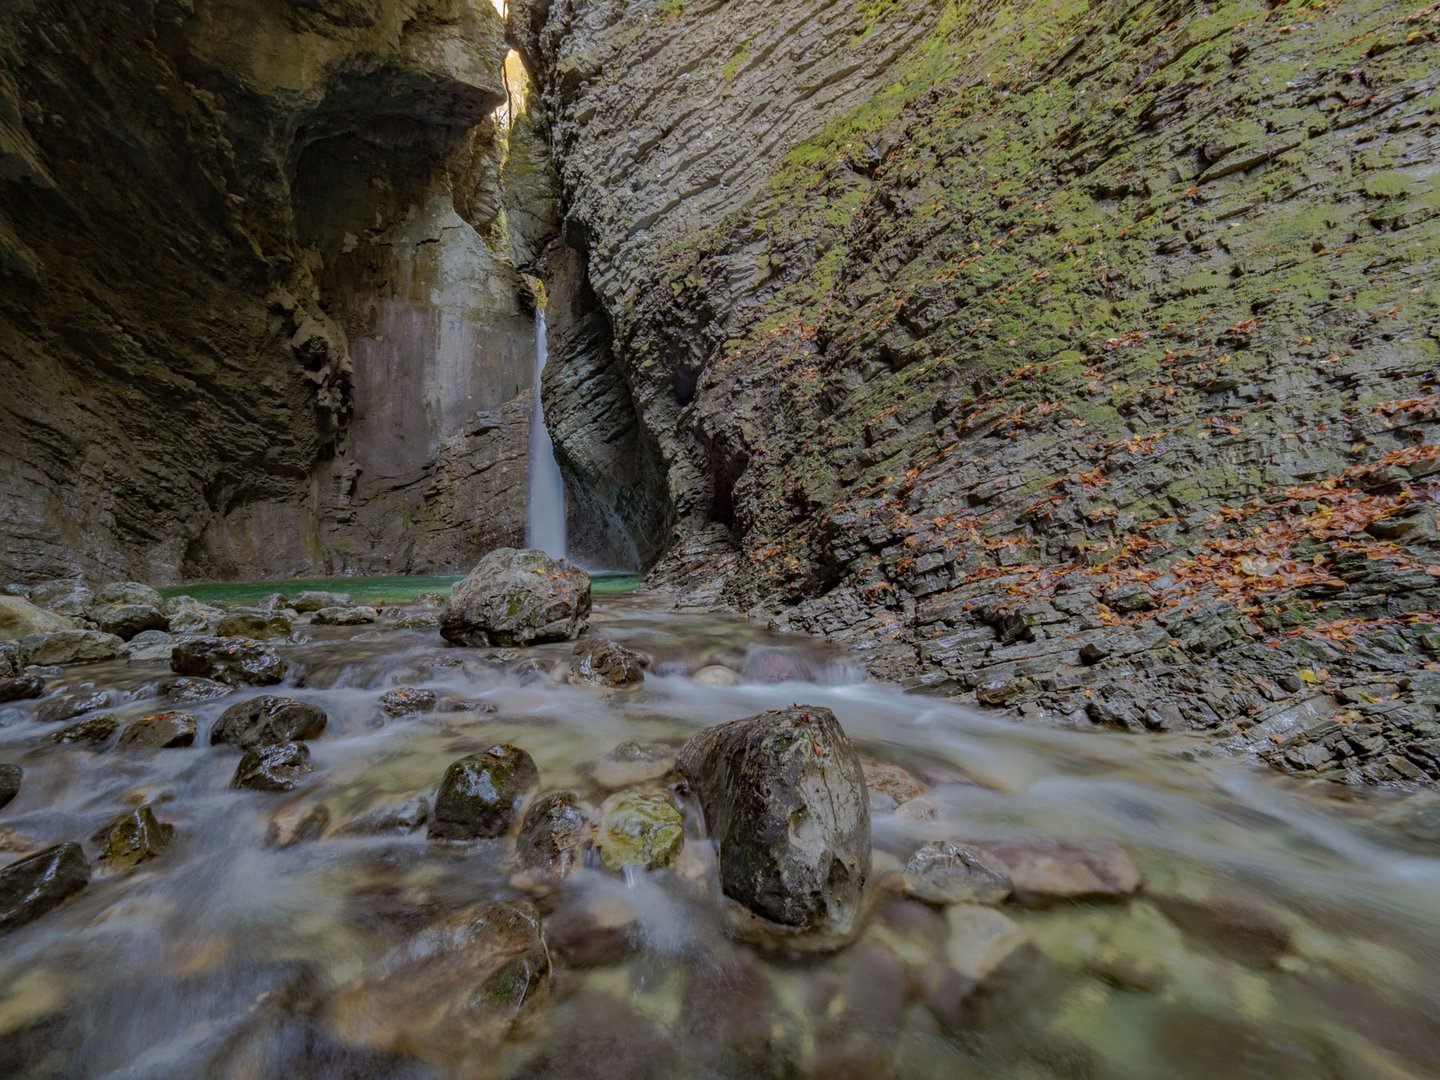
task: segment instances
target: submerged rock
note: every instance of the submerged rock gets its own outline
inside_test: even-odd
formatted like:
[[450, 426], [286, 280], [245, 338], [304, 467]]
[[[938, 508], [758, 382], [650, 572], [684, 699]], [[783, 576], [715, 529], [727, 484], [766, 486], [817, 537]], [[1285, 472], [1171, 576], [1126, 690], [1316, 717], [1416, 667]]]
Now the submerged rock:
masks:
[[634, 909], [612, 891], [593, 889], [572, 890], [558, 898], [558, 907], [552, 912], [547, 911], [544, 927], [545, 940], [553, 957], [564, 966], [577, 969], [594, 968], [622, 962], [638, 950], [641, 943], [641, 928]]
[[50, 741], [56, 744], [71, 744], [82, 743], [97, 745], [106, 742], [119, 729], [120, 721], [116, 716], [109, 714], [102, 714], [68, 726], [50, 736]]
[[289, 599], [289, 606], [298, 613], [310, 613], [329, 608], [347, 608], [355, 606], [351, 594], [323, 591], [305, 591]]
[[1000, 903], [1010, 895], [1012, 886], [1004, 864], [995, 857], [978, 848], [938, 841], [925, 844], [911, 857], [905, 868], [904, 889], [908, 895], [925, 902], [940, 905], [963, 903], [984, 904]]
[[42, 678], [34, 676], [22, 676], [18, 677], [0, 679], [0, 703], [5, 703], [41, 697], [44, 693], [46, 684]]
[[267, 827], [265, 844], [282, 850], [320, 838], [331, 824], [331, 815], [324, 803], [285, 808], [272, 817]]
[[19, 765], [4, 763], [0, 763], [0, 809], [12, 801], [18, 794], [23, 776], [23, 769]]
[[55, 614], [19, 597], [0, 594], [0, 641], [16, 641], [31, 635], [76, 629], [76, 624], [71, 619]]
[[661, 779], [675, 768], [675, 752], [669, 748], [632, 742], [626, 742], [615, 747], [594, 764], [592, 778], [597, 786], [608, 791], [631, 787]]
[[429, 820], [430, 810], [427, 799], [421, 795], [413, 795], [397, 802], [379, 807], [343, 823], [336, 831], [342, 835], [373, 835], [412, 832], [422, 826]]
[[139, 662], [168, 660], [174, 648], [175, 640], [171, 634], [160, 630], [147, 630], [136, 635], [119, 651], [131, 661]]
[[66, 899], [83, 889], [90, 880], [90, 866], [79, 843], [69, 842], [52, 847], [0, 869], [0, 934], [13, 930], [51, 911]]
[[260, 746], [249, 750], [243, 755], [237, 767], [231, 786], [238, 789], [276, 792], [293, 790], [300, 782], [304, 775], [314, 771], [308, 747], [303, 743], [292, 742]]
[[563, 791], [549, 794], [535, 801], [526, 812], [517, 837], [517, 853], [520, 863], [527, 868], [562, 878], [582, 864], [588, 839], [588, 826], [593, 813], [575, 792]]
[[168, 711], [139, 717], [125, 726], [117, 743], [118, 750], [138, 749], [177, 748], [187, 747], [193, 744], [197, 729], [196, 718], [191, 714], [180, 711]]
[[510, 744], [497, 744], [478, 754], [468, 756], [450, 764], [440, 785], [428, 834], [433, 839], [462, 840], [499, 837], [508, 830], [526, 798], [539, 786], [539, 771], [529, 753]]
[[1005, 866], [1013, 883], [1015, 899], [1023, 903], [1042, 903], [1058, 900], [1117, 898], [1131, 895], [1139, 890], [1142, 880], [1140, 872], [1131, 858], [1118, 844], [1107, 841], [1032, 840], [986, 843], [983, 848]]
[[273, 649], [253, 640], [241, 638], [207, 637], [183, 642], [176, 646], [171, 655], [171, 667], [177, 674], [210, 678], [233, 685], [266, 685], [280, 682], [289, 666]]
[[626, 688], [640, 684], [644, 678], [644, 670], [649, 664], [649, 658], [612, 641], [587, 639], [575, 645], [567, 679], [571, 684], [616, 688]]
[[701, 668], [694, 674], [693, 681], [699, 685], [712, 686], [734, 686], [740, 682], [740, 674], [731, 668], [721, 665], [712, 664]]
[[709, 832], [718, 847], [720, 880], [724, 895], [783, 933], [819, 932], [824, 937], [843, 937], [855, 930], [861, 910], [861, 892], [870, 869], [870, 819], [865, 779], [857, 754], [832, 713], [824, 708], [798, 707], [765, 713], [706, 729], [691, 738], [678, 754], [677, 767], [699, 799]]
[[283, 696], [264, 695], [233, 704], [221, 713], [210, 733], [211, 745], [230, 744], [246, 749], [267, 745], [305, 740], [319, 736], [327, 726], [327, 715], [318, 706]]
[[133, 811], [121, 814], [95, 833], [91, 839], [100, 849], [99, 860], [118, 870], [137, 865], [158, 856], [168, 844], [174, 833], [173, 825], [158, 822], [148, 804]]
[[535, 906], [528, 901], [508, 900], [476, 906], [443, 925], [423, 933], [337, 991], [326, 1007], [324, 1021], [345, 1043], [414, 1056], [448, 1075], [490, 1075], [494, 1070], [496, 1050], [519, 1023], [546, 1000], [551, 965]]
[[634, 866], [649, 870], [669, 866], [680, 853], [684, 839], [683, 818], [668, 797], [660, 795], [645, 795], [632, 792], [620, 792], [611, 796], [601, 805], [597, 844], [604, 866], [615, 871]]
[[553, 560], [540, 550], [503, 548], [490, 553], [455, 587], [440, 616], [441, 635], [452, 643], [475, 646], [512, 646], [574, 639], [585, 631], [591, 608], [591, 586], [589, 574], [564, 560]]
[[380, 702], [382, 710], [388, 715], [395, 717], [431, 712], [436, 709], [438, 702], [437, 696], [433, 691], [411, 687], [400, 687], [381, 694]]
[[115, 657], [124, 641], [116, 635], [94, 630], [68, 629], [49, 633], [30, 635], [20, 640], [19, 649], [22, 661], [27, 664], [43, 666], [102, 661]]
[[283, 612], [252, 608], [248, 609], [234, 609], [223, 614], [215, 621], [214, 634], [224, 637], [239, 637], [264, 640], [289, 638], [293, 631], [293, 625], [290, 617]]
[[330, 607], [319, 609], [312, 616], [312, 622], [318, 625], [345, 626], [364, 625], [376, 622], [379, 616], [375, 609], [368, 607], [351, 606], [353, 607]]

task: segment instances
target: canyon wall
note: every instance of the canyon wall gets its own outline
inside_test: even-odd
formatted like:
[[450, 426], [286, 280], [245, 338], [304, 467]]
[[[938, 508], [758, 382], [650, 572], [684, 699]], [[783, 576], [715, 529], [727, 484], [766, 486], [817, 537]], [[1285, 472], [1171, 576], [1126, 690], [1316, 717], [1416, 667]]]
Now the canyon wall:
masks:
[[0, 416], [0, 573], [23, 580], [68, 573], [164, 581], [181, 577], [464, 568], [489, 547], [522, 538], [533, 324], [498, 221], [502, 141], [491, 113], [504, 100], [502, 27], [491, 4], [477, 0], [155, 0], [96, 6], [58, 0], [23, 0], [0, 14], [0, 343], [7, 381]]
[[[1405, 781], [1440, 776], [1440, 617], [1434, 478], [1440, 468], [1437, 379], [1440, 344], [1440, 11], [1419, 2], [1140, 2], [811, 0], [759, 5], [707, 0], [527, 0], [512, 6], [508, 31], [537, 76], [561, 182], [565, 247], [592, 294], [587, 334], [552, 342], [551, 425], [578, 486], [641, 529], [649, 552], [665, 552], [649, 581], [687, 603], [719, 603], [856, 644], [878, 674], [1064, 724], [1205, 732], [1281, 767], [1356, 780]], [[623, 436], [632, 446], [628, 483], [606, 448]]]

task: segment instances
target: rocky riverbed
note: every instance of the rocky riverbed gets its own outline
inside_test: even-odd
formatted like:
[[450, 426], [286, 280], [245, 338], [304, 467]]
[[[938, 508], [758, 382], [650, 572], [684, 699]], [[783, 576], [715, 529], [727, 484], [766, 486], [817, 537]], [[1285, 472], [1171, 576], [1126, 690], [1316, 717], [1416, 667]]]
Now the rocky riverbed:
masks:
[[[241, 1076], [841, 1075], [1422, 1076], [1440, 1051], [1439, 800], [1303, 783], [1221, 755], [1196, 735], [1097, 736], [1017, 724], [865, 679], [854, 657], [814, 639], [776, 634], [727, 616], [666, 612], [642, 595], [597, 595], [585, 615], [571, 576], [558, 574], [535, 609], [556, 640], [525, 646], [446, 643], [439, 629], [487, 619], [476, 589], [366, 605], [314, 589], [251, 606], [159, 599], [133, 585], [58, 600], [80, 626], [53, 626], [9, 644], [0, 724], [0, 1071], [8, 1075]], [[220, 623], [263, 636], [216, 635]]]

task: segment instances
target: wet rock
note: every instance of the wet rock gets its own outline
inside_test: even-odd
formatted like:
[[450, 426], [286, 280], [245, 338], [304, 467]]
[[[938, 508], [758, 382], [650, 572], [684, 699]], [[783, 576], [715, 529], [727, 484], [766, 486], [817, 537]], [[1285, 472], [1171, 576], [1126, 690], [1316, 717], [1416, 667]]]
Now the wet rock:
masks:
[[285, 849], [320, 838], [331, 823], [331, 815], [324, 803], [307, 806], [291, 807], [280, 811], [272, 817], [267, 827], [266, 844], [274, 848]]
[[948, 1031], [964, 1030], [969, 1003], [977, 990], [999, 977], [1001, 973], [1029, 951], [1029, 941], [1023, 929], [1007, 916], [990, 907], [962, 904], [945, 909], [948, 933], [943, 960], [930, 965], [922, 976], [922, 996], [930, 1010]]
[[35, 676], [23, 676], [19, 677], [0, 679], [0, 703], [4, 703], [37, 698], [42, 696], [45, 690], [45, 683], [42, 678]]
[[165, 610], [169, 620], [169, 631], [174, 634], [214, 634], [216, 626], [225, 613], [220, 608], [205, 604], [187, 595], [174, 598], [167, 602]]
[[156, 819], [149, 805], [143, 805], [135, 810], [120, 815], [94, 834], [91, 839], [99, 848], [99, 860], [112, 868], [121, 869], [137, 865], [158, 856], [173, 838], [174, 827]]
[[22, 598], [0, 594], [0, 641], [18, 641], [28, 636], [75, 629], [76, 625], [71, 619], [49, 612]]
[[875, 810], [893, 810], [927, 792], [930, 788], [902, 767], [889, 763], [866, 758], [862, 762], [871, 808]]
[[145, 631], [166, 631], [170, 623], [160, 606], [134, 603], [117, 603], [104, 606], [92, 606], [90, 617], [100, 630], [128, 640]]
[[47, 913], [89, 884], [90, 866], [79, 844], [71, 842], [52, 847], [0, 869], [0, 935], [13, 930]]
[[210, 732], [210, 745], [229, 744], [245, 749], [316, 738], [326, 729], [327, 715], [318, 706], [283, 696], [264, 695], [236, 703], [223, 711]]
[[115, 582], [102, 585], [93, 592], [89, 607], [89, 614], [93, 618], [100, 609], [116, 605], [132, 605], [163, 609], [166, 601], [157, 590], [142, 583], [134, 582]]
[[327, 609], [355, 607], [351, 594], [323, 591], [305, 591], [289, 599], [289, 607], [301, 614], [316, 612]]
[[1265, 967], [1272, 965], [1290, 950], [1291, 930], [1277, 917], [1257, 904], [1248, 904], [1228, 899], [1198, 900], [1177, 896], [1153, 896], [1150, 900], [1168, 920], [1189, 936], [1198, 938], [1223, 955], [1252, 966]]
[[410, 1054], [449, 1075], [490, 1075], [498, 1047], [529, 1015], [544, 1004], [548, 993], [550, 964], [537, 911], [529, 901], [508, 900], [478, 906], [411, 939], [407, 944], [336, 992], [323, 1013], [326, 1025], [348, 1044]]
[[367, 625], [376, 622], [379, 616], [377, 611], [369, 607], [354, 606], [350, 607], [330, 607], [319, 609], [312, 614], [312, 622], [318, 625], [343, 626]]
[[855, 929], [861, 908], [861, 892], [870, 868], [870, 823], [867, 791], [860, 761], [833, 714], [828, 709], [799, 707], [766, 713], [706, 729], [690, 739], [677, 757], [678, 768], [700, 801], [709, 833], [718, 846], [721, 884], [725, 896], [783, 932], [816, 932], [843, 938]]
[[567, 680], [571, 684], [613, 688], [624, 688], [638, 685], [644, 680], [644, 669], [649, 665], [649, 658], [609, 640], [587, 638], [579, 642], [574, 648]]
[[668, 797], [663, 795], [644, 795], [633, 792], [619, 792], [606, 799], [599, 809], [599, 823], [596, 844], [604, 865], [614, 871], [633, 866], [649, 870], [669, 866], [679, 854], [684, 842], [683, 818]]
[[535, 1056], [509, 1075], [507, 1080], [551, 1080], [562, 1077], [572, 1080], [658, 1080], [683, 1077], [693, 1073], [694, 1056], [687, 1041], [680, 1039], [621, 996], [584, 986], [578, 992], [554, 1004], [555, 1021], [545, 1041], [538, 1043]]
[[480, 753], [468, 756], [450, 764], [439, 786], [428, 834], [433, 839], [460, 840], [498, 837], [507, 832], [525, 800], [539, 784], [539, 771], [528, 753], [510, 744], [497, 744]]
[[545, 938], [554, 960], [566, 967], [580, 969], [596, 968], [623, 962], [638, 950], [641, 939], [640, 928], [635, 913], [624, 898], [603, 890], [588, 889], [578, 894], [568, 893], [555, 910], [547, 914], [544, 925]]
[[68, 726], [50, 736], [50, 741], [60, 745], [77, 744], [99, 745], [109, 740], [119, 728], [120, 720], [110, 713], [89, 718]]
[[196, 718], [191, 714], [179, 711], [168, 711], [139, 717], [127, 724], [121, 733], [117, 745], [117, 750], [128, 750], [189, 747], [193, 744], [196, 733]]
[[597, 786], [607, 791], [637, 786], [663, 778], [675, 768], [676, 754], [667, 747], [628, 742], [615, 747], [595, 764], [592, 771], [592, 778]]
[[910, 976], [905, 964], [892, 950], [878, 943], [861, 943], [847, 953], [842, 975], [813, 984], [809, 1010], [820, 1019], [815, 1069], [816, 1075], [896, 1076], [896, 1041], [891, 1033], [903, 1028], [903, 1015], [910, 993]]
[[907, 863], [903, 880], [905, 892], [914, 898], [937, 905], [965, 903], [978, 904], [997, 904], [1009, 897], [1012, 887], [1005, 865], [982, 849], [948, 842], [930, 842], [919, 848]]
[[44, 666], [101, 661], [115, 657], [123, 643], [123, 639], [115, 635], [93, 630], [72, 629], [27, 636], [19, 641], [19, 650], [23, 663]]
[[252, 640], [241, 638], [207, 637], [181, 642], [172, 652], [171, 669], [180, 675], [205, 677], [233, 685], [266, 685], [280, 682], [289, 666], [273, 649]]
[[397, 802], [383, 806], [345, 822], [336, 831], [342, 835], [375, 835], [412, 832], [424, 825], [430, 818], [429, 803], [423, 795], [413, 795]]
[[111, 702], [111, 695], [104, 691], [87, 690], [59, 695], [43, 703], [36, 712], [36, 720], [45, 723], [52, 723], [68, 720], [88, 712], [108, 706]]
[[175, 644], [175, 638], [170, 634], [161, 630], [148, 630], [135, 635], [119, 651], [133, 662], [168, 661]]
[[1118, 898], [1134, 894], [1141, 886], [1141, 874], [1130, 857], [1118, 844], [1102, 841], [1033, 840], [985, 843], [982, 848], [1004, 865], [1012, 881], [1015, 899], [1023, 903], [1043, 903], [1056, 900]]
[[238, 637], [264, 640], [289, 638], [293, 631], [292, 619], [283, 612], [258, 608], [246, 609], [233, 609], [221, 615], [215, 623], [213, 632], [220, 637]]
[[185, 704], [215, 699], [235, 692], [235, 687], [207, 678], [178, 677], [162, 680], [157, 686], [158, 692], [170, 702], [176, 704]]
[[18, 646], [13, 642], [0, 642], [0, 678], [9, 678], [16, 677], [20, 674], [21, 662]]
[[815, 672], [808, 660], [793, 650], [779, 647], [767, 647], [754, 650], [746, 656], [740, 674], [744, 680], [767, 684], [774, 684], [791, 681], [809, 681]]
[[23, 770], [21, 766], [7, 763], [0, 763], [0, 809], [11, 802], [18, 794], [23, 776]]
[[517, 853], [520, 863], [527, 868], [562, 878], [582, 864], [588, 840], [588, 827], [593, 814], [576, 792], [564, 791], [549, 794], [535, 801], [525, 813], [517, 839]]
[[502, 548], [487, 555], [454, 589], [440, 616], [441, 635], [454, 644], [477, 646], [513, 646], [574, 639], [585, 631], [591, 607], [590, 575], [564, 560], [552, 560], [541, 551]]
[[28, 597], [31, 603], [49, 611], [66, 616], [84, 616], [94, 596], [82, 578], [47, 580], [30, 587]]
[[314, 771], [308, 747], [303, 743], [282, 743], [256, 747], [247, 751], [238, 764], [231, 786], [238, 789], [277, 792], [293, 790], [306, 774]]
[[699, 669], [693, 676], [693, 681], [699, 685], [710, 686], [734, 686], [740, 682], [740, 676], [738, 672], [722, 665], [708, 665]]
[[398, 629], [418, 630], [425, 629], [435, 629], [439, 627], [439, 619], [437, 615], [431, 612], [413, 612], [404, 614], [394, 620], [393, 625]]
[[409, 687], [400, 687], [381, 694], [380, 704], [383, 711], [389, 716], [396, 717], [432, 712], [436, 709], [438, 702], [437, 695], [431, 690]]

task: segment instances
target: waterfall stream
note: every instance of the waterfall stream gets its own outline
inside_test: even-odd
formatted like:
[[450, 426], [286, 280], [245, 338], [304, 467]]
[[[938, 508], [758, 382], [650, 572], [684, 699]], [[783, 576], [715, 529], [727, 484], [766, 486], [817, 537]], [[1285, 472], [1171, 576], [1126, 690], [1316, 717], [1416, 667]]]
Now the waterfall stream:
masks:
[[564, 485], [554, 453], [552, 439], [545, 425], [541, 389], [541, 378], [547, 359], [546, 321], [543, 309], [537, 306], [535, 338], [536, 355], [535, 370], [535, 392], [529, 448], [529, 466], [526, 546], [543, 550], [552, 557], [564, 557], [567, 546]]

